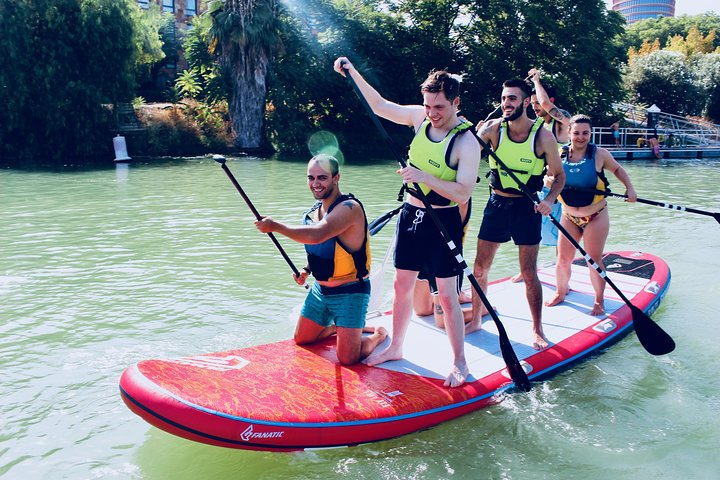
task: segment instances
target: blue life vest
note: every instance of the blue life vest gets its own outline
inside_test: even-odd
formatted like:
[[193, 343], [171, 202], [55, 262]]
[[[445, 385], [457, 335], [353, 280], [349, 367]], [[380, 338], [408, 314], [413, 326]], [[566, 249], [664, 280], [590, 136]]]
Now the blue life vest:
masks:
[[[329, 281], [361, 279], [367, 276], [369, 272], [371, 259], [370, 255], [368, 226], [367, 219], [365, 219], [365, 238], [361, 247], [357, 252], [353, 252], [340, 241], [339, 237], [333, 237], [319, 244], [306, 244], [305, 248], [307, 255], [309, 268], [316, 279], [322, 281]], [[341, 194], [329, 207], [326, 215], [330, 213], [337, 205], [347, 200], [352, 200], [358, 203], [363, 210], [364, 216], [364, 208], [361, 202], [351, 194]], [[322, 206], [322, 202], [318, 201], [311, 209], [304, 213], [303, 224], [313, 224], [312, 213]]]

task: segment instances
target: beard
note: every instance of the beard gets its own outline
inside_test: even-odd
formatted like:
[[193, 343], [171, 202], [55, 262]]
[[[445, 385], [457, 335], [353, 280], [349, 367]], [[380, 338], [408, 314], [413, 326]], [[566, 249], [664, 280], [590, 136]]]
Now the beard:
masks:
[[515, 109], [510, 115], [506, 116], [503, 117], [504, 120], [509, 121], [513, 121], [521, 117], [523, 113], [523, 107], [521, 106], [516, 108]]
[[329, 198], [334, 192], [334, 188], [331, 184], [331, 186], [324, 190], [320, 192], [317, 192], [313, 191], [313, 195], [316, 200], [323, 200]]

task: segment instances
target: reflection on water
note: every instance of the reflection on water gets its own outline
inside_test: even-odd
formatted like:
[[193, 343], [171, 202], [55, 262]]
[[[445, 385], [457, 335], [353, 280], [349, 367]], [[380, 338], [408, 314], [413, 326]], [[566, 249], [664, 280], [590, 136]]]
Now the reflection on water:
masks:
[[[720, 468], [717, 458], [708, 451], [720, 442], [713, 360], [720, 350], [713, 334], [720, 295], [718, 243], [720, 227], [713, 218], [609, 199], [612, 226], [607, 249], [649, 250], [669, 261], [673, 277], [669, 294], [654, 317], [675, 339], [679, 347], [670, 357], [649, 356], [632, 335], [601, 355], [535, 387], [530, 394], [511, 394], [499, 405], [417, 434], [366, 446], [289, 455], [227, 450], [188, 442], [150, 427], [126, 408], [118, 395], [117, 382], [123, 368], [147, 357], [176, 357], [272, 342], [291, 337], [293, 326], [287, 315], [306, 293], [291, 280], [290, 271], [268, 238], [254, 230], [253, 217], [217, 163], [207, 158], [146, 163], [118, 164], [111, 169], [50, 173], [0, 170], [0, 333], [1, 403], [0, 476], [12, 478], [322, 478], [346, 473], [358, 478], [564, 478], [598, 478], [677, 477], [712, 478]], [[657, 163], [624, 163], [641, 197], [719, 212], [720, 162], [665, 161]], [[305, 163], [230, 158], [229, 166], [260, 212], [290, 223], [313, 202], [305, 184]], [[394, 207], [399, 181], [393, 161], [366, 166], [344, 165], [340, 187], [359, 196], [371, 219]], [[503, 245], [491, 272], [493, 279], [517, 272], [516, 247]], [[477, 187], [466, 256], [470, 263], [488, 189]], [[379, 264], [392, 235], [392, 221], [373, 241], [374, 261]], [[304, 261], [302, 246], [278, 237], [296, 266]], [[553, 248], [541, 248], [541, 262], [553, 259]], [[390, 290], [390, 271], [384, 286]]]
[[125, 182], [128, 180], [129, 174], [129, 164], [125, 163], [116, 163], [116, 179], [118, 183]]

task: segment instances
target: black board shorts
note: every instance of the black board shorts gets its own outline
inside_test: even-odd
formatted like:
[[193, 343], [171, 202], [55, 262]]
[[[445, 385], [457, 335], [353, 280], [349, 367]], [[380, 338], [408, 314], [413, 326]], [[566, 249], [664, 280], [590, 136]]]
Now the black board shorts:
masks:
[[504, 243], [513, 240], [516, 245], [535, 245], [541, 242], [542, 215], [536, 212], [534, 204], [531, 200], [525, 197], [505, 197], [492, 193], [486, 205], [478, 237], [479, 239], [496, 243]]
[[[462, 269], [428, 212], [424, 209], [405, 203], [398, 218], [396, 247], [394, 254], [394, 266], [398, 269], [422, 272], [429, 276], [440, 278], [452, 277], [462, 273]], [[463, 228], [458, 207], [437, 208], [433, 210], [437, 215], [447, 231], [456, 247], [462, 252], [462, 244]]]

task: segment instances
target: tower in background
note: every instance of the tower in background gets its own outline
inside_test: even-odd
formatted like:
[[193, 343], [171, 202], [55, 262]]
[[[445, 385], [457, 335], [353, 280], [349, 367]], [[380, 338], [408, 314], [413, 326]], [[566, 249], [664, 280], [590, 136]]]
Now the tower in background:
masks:
[[665, 17], [673, 17], [675, 14], [675, 0], [613, 0], [612, 5], [612, 10], [617, 11], [625, 17], [627, 23], [630, 24], [643, 20], [660, 16]]

